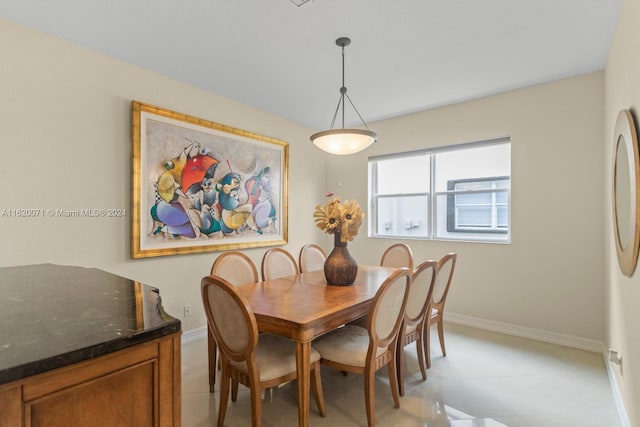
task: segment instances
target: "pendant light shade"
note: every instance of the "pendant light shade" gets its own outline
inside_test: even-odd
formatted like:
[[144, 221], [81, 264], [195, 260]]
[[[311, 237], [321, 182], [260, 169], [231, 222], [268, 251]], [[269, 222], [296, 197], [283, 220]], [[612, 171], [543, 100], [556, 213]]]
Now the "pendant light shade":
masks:
[[374, 142], [377, 138], [377, 134], [369, 130], [355, 129], [343, 129], [335, 129], [318, 132], [312, 135], [311, 139], [314, 144], [321, 149], [331, 154], [346, 155], [356, 153], [366, 148]]
[[[340, 155], [346, 155], [356, 153], [363, 150], [377, 140], [377, 134], [369, 129], [355, 106], [349, 97], [344, 82], [344, 47], [349, 45], [351, 41], [348, 37], [342, 37], [336, 40], [336, 44], [342, 48], [342, 86], [340, 89], [340, 96], [337, 107], [335, 111], [331, 125], [331, 129], [314, 133], [310, 138], [315, 145], [328, 153]], [[366, 129], [344, 129], [345, 103], [346, 98], [360, 119]], [[340, 110], [342, 110], [342, 128], [337, 129], [333, 129], [335, 121]]]

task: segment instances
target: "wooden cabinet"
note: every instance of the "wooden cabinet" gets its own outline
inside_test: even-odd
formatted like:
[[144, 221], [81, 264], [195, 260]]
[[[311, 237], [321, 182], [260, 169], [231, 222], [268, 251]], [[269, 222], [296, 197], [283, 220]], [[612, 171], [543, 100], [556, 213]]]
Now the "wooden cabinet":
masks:
[[180, 332], [166, 336], [105, 355], [9, 383], [0, 385], [0, 427], [80, 427], [89, 426], [112, 427], [179, 427], [181, 423], [181, 373]]

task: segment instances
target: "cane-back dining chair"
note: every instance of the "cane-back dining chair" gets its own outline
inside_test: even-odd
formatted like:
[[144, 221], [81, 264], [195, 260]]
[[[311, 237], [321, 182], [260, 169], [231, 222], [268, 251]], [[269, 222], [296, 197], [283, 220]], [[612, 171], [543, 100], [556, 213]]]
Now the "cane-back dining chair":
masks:
[[[261, 392], [267, 388], [288, 382], [296, 378], [296, 362], [294, 342], [285, 338], [268, 334], [259, 334], [255, 316], [250, 306], [231, 283], [217, 276], [211, 275], [203, 278], [201, 282], [201, 292], [209, 329], [211, 329], [220, 350], [221, 366], [221, 390], [217, 424], [220, 427], [224, 424], [231, 382], [231, 399], [236, 402], [239, 383], [248, 387], [250, 391], [252, 418], [252, 427], [261, 426]], [[326, 412], [320, 377], [319, 353], [312, 348], [310, 352], [311, 372], [311, 384], [314, 396], [320, 415], [325, 416]]]
[[[413, 269], [413, 253], [408, 245], [404, 243], [394, 243], [385, 250], [380, 259], [380, 266], [384, 267], [405, 268]], [[367, 315], [353, 321], [350, 324], [366, 328], [367, 326]]]
[[[388, 247], [383, 254], [380, 261], [380, 266], [398, 268], [406, 268], [413, 269], [414, 262], [411, 248], [407, 244], [401, 243], [396, 243]], [[366, 328], [368, 321], [366, 315], [358, 319], [357, 319], [350, 323], [354, 325]]]
[[407, 269], [400, 269], [393, 272], [378, 289], [369, 312], [367, 329], [352, 325], [347, 325], [314, 340], [313, 346], [321, 355], [321, 363], [344, 372], [364, 374], [365, 401], [367, 420], [370, 427], [375, 425], [374, 401], [375, 373], [384, 366], [388, 366], [388, 374], [395, 408], [400, 408], [396, 367], [396, 350], [399, 331], [408, 296], [408, 291], [412, 273]]
[[423, 343], [425, 319], [437, 273], [437, 261], [429, 260], [420, 264], [413, 273], [403, 321], [399, 334], [397, 352], [397, 368], [398, 372], [399, 394], [404, 397], [404, 377], [405, 373], [404, 352], [404, 347], [416, 341], [416, 350], [418, 357], [419, 365], [423, 380], [426, 380], [426, 370], [424, 354], [424, 347]]
[[301, 273], [317, 270], [322, 270], [327, 256], [323, 249], [319, 246], [315, 244], [307, 244], [302, 247], [299, 254], [299, 258], [298, 262]]
[[437, 324], [439, 340], [443, 356], [446, 356], [446, 351], [444, 339], [444, 325], [443, 327], [444, 308], [452, 280], [457, 260], [457, 253], [449, 253], [441, 258], [438, 262], [437, 271], [437, 276], [434, 285], [430, 302], [429, 313], [426, 317], [424, 330], [425, 334], [423, 341], [427, 364], [427, 368], [431, 366], [430, 349], [430, 328], [433, 324]]
[[[254, 283], [259, 281], [257, 269], [252, 260], [245, 254], [239, 251], [231, 251], [223, 253], [216, 258], [209, 273], [223, 278], [233, 285], [237, 286]], [[217, 349], [217, 345], [210, 329], [207, 329], [208, 341], [209, 380], [210, 392], [214, 392], [214, 387], [216, 379]]]
[[289, 276], [298, 274], [298, 266], [294, 257], [286, 250], [282, 248], [274, 248], [267, 250], [263, 256], [261, 264], [261, 273], [263, 281], [269, 280], [281, 277]]
[[239, 251], [231, 251], [223, 253], [217, 257], [212, 266], [210, 274], [220, 276], [235, 286], [254, 283], [259, 281], [257, 268], [251, 258], [244, 253]]
[[396, 243], [388, 247], [383, 254], [380, 261], [381, 266], [401, 268], [404, 267], [411, 269], [413, 269], [414, 262], [412, 250], [406, 243]]

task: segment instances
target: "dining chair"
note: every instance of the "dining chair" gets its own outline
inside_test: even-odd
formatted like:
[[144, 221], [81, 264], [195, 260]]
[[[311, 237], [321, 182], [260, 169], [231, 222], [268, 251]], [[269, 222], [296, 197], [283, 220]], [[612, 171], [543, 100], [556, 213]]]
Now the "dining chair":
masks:
[[375, 380], [375, 373], [384, 366], [388, 366], [388, 375], [395, 408], [400, 408], [396, 366], [396, 350], [399, 331], [408, 296], [408, 291], [411, 280], [411, 270], [403, 268], [395, 271], [386, 279], [376, 293], [369, 312], [367, 329], [349, 324], [314, 340], [313, 346], [321, 355], [320, 363], [344, 372], [364, 374], [365, 401], [368, 426], [375, 426], [374, 400]]
[[380, 266], [394, 267], [398, 268], [405, 267], [411, 269], [413, 269], [414, 262], [412, 250], [406, 243], [396, 243], [388, 247], [383, 254], [380, 261]]
[[[411, 248], [407, 244], [401, 243], [396, 243], [388, 247], [383, 254], [380, 261], [380, 266], [398, 268], [406, 268], [413, 269], [414, 260]], [[366, 328], [368, 321], [366, 315], [349, 323], [354, 325]]]
[[298, 266], [294, 257], [286, 250], [282, 248], [274, 248], [267, 250], [263, 256], [261, 264], [261, 273], [263, 281], [269, 280], [281, 277], [289, 276], [298, 274]]
[[[211, 275], [203, 278], [201, 282], [201, 292], [209, 329], [211, 330], [220, 349], [221, 369], [221, 389], [217, 425], [223, 427], [231, 385], [231, 400], [237, 401], [238, 384], [243, 384], [250, 389], [252, 420], [252, 426], [257, 427], [261, 425], [262, 404], [260, 395], [263, 390], [288, 382], [296, 378], [296, 368], [295, 345], [291, 340], [271, 334], [258, 334], [258, 328], [254, 313], [245, 299], [239, 295], [233, 285], [221, 277]], [[311, 372], [311, 385], [320, 416], [325, 417], [326, 411], [320, 376], [320, 354], [312, 348], [310, 352]]]
[[444, 256], [438, 261], [436, 282], [435, 281], [430, 301], [429, 314], [425, 317], [424, 336], [423, 341], [427, 367], [431, 367], [430, 348], [430, 329], [433, 324], [437, 324], [439, 340], [443, 356], [446, 356], [443, 321], [445, 304], [451, 284], [457, 260], [457, 253], [449, 253]]
[[223, 253], [216, 258], [211, 268], [210, 274], [219, 276], [236, 286], [258, 282], [259, 281], [257, 268], [251, 258], [244, 253], [239, 251], [229, 251]]
[[404, 397], [404, 377], [405, 373], [404, 352], [404, 347], [416, 341], [416, 350], [423, 381], [426, 380], [426, 372], [423, 341], [423, 330], [425, 323], [425, 316], [429, 307], [429, 303], [437, 274], [437, 261], [429, 260], [420, 264], [416, 269], [412, 276], [411, 284], [409, 290], [409, 295], [405, 309], [403, 322], [399, 334], [396, 359], [397, 358], [396, 364], [398, 373], [399, 395]]
[[[229, 251], [223, 253], [216, 258], [212, 265], [210, 274], [218, 276], [223, 278], [233, 285], [237, 286], [254, 283], [259, 281], [257, 269], [253, 261], [245, 253], [238, 251]], [[209, 378], [210, 392], [214, 392], [214, 387], [216, 379], [217, 351], [217, 345], [211, 331], [207, 328], [208, 348]]]
[[324, 264], [327, 256], [323, 249], [319, 246], [315, 244], [307, 244], [302, 247], [299, 254], [298, 265], [299, 263], [300, 273], [304, 273], [309, 271], [320, 270], [324, 269]]

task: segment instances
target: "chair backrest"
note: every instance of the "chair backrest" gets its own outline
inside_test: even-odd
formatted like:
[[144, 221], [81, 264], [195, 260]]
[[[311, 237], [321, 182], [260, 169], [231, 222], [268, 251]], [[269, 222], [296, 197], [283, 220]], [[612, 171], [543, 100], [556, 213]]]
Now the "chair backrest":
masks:
[[393, 272], [385, 281], [378, 290], [376, 294], [368, 316], [368, 327], [370, 338], [370, 342], [369, 355], [372, 351], [375, 353], [377, 347], [387, 347], [394, 341], [398, 334], [405, 309], [408, 296], [408, 291], [411, 280], [411, 270], [403, 268]]
[[327, 257], [323, 249], [319, 246], [315, 244], [307, 244], [302, 247], [299, 254], [299, 259], [298, 261], [301, 274], [308, 271], [321, 270], [324, 268], [324, 264]]
[[388, 247], [382, 255], [380, 263], [381, 266], [401, 268], [404, 267], [411, 269], [413, 269], [414, 260], [411, 248], [407, 244], [401, 243], [397, 243]]
[[431, 302], [433, 306], [439, 306], [443, 306], [446, 300], [451, 283], [457, 260], [457, 253], [449, 253], [441, 258], [438, 262], [436, 282], [435, 281]]
[[208, 325], [215, 338], [217, 346], [224, 355], [234, 361], [245, 361], [251, 358], [258, 342], [258, 329], [254, 314], [248, 303], [237, 292], [233, 285], [221, 277], [211, 275], [203, 278], [201, 282], [201, 292]]
[[265, 252], [262, 259], [261, 268], [262, 280], [269, 280], [281, 277], [294, 275], [298, 274], [298, 267], [295, 259], [287, 250], [280, 248], [272, 248]]
[[405, 323], [412, 325], [418, 325], [423, 319], [427, 310], [432, 294], [437, 276], [437, 261], [429, 260], [420, 264], [412, 276], [411, 284], [409, 290], [409, 295], [405, 311]]
[[231, 251], [223, 253], [217, 257], [212, 266], [210, 274], [218, 276], [223, 278], [231, 284], [236, 286], [254, 283], [259, 281], [257, 269], [252, 260], [245, 254], [239, 251]]

